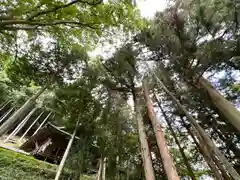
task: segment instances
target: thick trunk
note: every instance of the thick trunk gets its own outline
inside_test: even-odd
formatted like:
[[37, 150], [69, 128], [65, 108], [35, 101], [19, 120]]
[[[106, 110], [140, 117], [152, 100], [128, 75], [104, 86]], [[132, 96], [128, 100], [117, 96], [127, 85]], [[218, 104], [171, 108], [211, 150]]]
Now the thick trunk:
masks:
[[27, 101], [15, 112], [14, 112], [12, 116], [0, 126], [0, 136], [2, 135], [10, 129], [13, 125], [15, 123], [29, 111], [35, 104], [36, 99], [46, 90], [51, 83], [52, 81], [48, 83], [43, 87], [34, 95]]
[[178, 180], [179, 178], [176, 169], [169, 151], [167, 146], [165, 140], [164, 134], [161, 128], [161, 126], [156, 117], [156, 115], [154, 111], [153, 104], [150, 98], [147, 86], [145, 82], [143, 82], [144, 96], [145, 99], [147, 103], [148, 114], [152, 124], [154, 131], [156, 137], [157, 143], [159, 150], [166, 175], [167, 176], [169, 180]]
[[35, 108], [30, 112], [29, 113], [23, 120], [14, 130], [4, 141], [4, 143], [8, 141], [12, 136], [16, 136], [18, 133], [24, 126], [30, 118], [32, 115], [37, 109], [38, 108]]
[[193, 170], [188, 160], [187, 156], [186, 156], [183, 148], [182, 148], [180, 143], [177, 137], [177, 136], [174, 131], [172, 127], [171, 123], [168, 118], [160, 103], [155, 94], [154, 93], [154, 98], [155, 98], [162, 113], [166, 121], [173, 136], [176, 143], [183, 158], [185, 164], [187, 168], [189, 176], [193, 179], [191, 180], [197, 180], [197, 179], [194, 174]]
[[147, 137], [144, 126], [143, 121], [141, 114], [140, 106], [135, 93], [133, 89], [133, 98], [135, 110], [135, 116], [138, 126], [139, 138], [141, 146], [141, 151], [143, 163], [145, 175], [146, 180], [155, 180], [155, 176], [154, 171], [152, 164], [152, 161], [150, 151], [148, 146]]
[[62, 170], [66, 161], [72, 145], [75, 137], [76, 135], [76, 134], [78, 127], [78, 122], [77, 122], [76, 126], [70, 140], [69, 141], [66, 149], [63, 156], [59, 166], [58, 165], [57, 174], [56, 172], [55, 180], [59, 180]]
[[213, 87], [209, 81], [202, 77], [199, 80], [199, 84], [202, 89], [204, 89], [210, 98], [214, 106], [218, 109], [220, 113], [224, 115], [229, 122], [239, 131], [240, 131], [240, 111], [238, 111], [236, 107], [230, 102]]
[[34, 121], [28, 128], [24, 133], [19, 140], [20, 143], [21, 141], [26, 135], [34, 125], [40, 118], [44, 112], [42, 112]]
[[[206, 133], [193, 117], [189, 114], [185, 107], [181, 105], [177, 99], [175, 97], [167, 88], [162, 82], [156, 75], [155, 73], [153, 74], [156, 79], [158, 83], [159, 88], [163, 89], [171, 98], [172, 100], [176, 105], [186, 116], [189, 121], [196, 129], [200, 134], [204, 140], [204, 141], [215, 155], [216, 155], [221, 162], [226, 168], [234, 180], [240, 180], [240, 176], [237, 172], [233, 167], [231, 163], [229, 163], [225, 156], [221, 153], [214, 143], [210, 138], [208, 134], [206, 134]], [[148, 68], [150, 69], [149, 66]]]

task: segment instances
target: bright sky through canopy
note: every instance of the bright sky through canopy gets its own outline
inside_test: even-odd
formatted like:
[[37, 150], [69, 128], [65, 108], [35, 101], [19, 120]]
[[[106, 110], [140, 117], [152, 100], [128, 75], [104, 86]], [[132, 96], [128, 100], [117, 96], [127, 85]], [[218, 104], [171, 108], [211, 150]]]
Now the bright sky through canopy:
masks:
[[148, 18], [152, 18], [155, 14], [158, 11], [162, 11], [166, 8], [167, 4], [166, 0], [138, 0], [137, 3], [138, 8], [140, 9], [141, 13], [142, 16]]
[[[154, 17], [155, 13], [159, 11], [163, 11], [166, 7], [167, 5], [167, 1], [165, 0], [137, 0], [137, 7], [138, 7], [140, 11], [142, 16], [149, 19]], [[104, 53], [104, 49], [110, 49], [110, 47], [106, 47], [106, 44], [105, 46], [96, 48], [94, 51], [88, 53], [90, 57], [95, 57], [101, 54], [102, 56]], [[111, 44], [110, 46], [112, 46]]]

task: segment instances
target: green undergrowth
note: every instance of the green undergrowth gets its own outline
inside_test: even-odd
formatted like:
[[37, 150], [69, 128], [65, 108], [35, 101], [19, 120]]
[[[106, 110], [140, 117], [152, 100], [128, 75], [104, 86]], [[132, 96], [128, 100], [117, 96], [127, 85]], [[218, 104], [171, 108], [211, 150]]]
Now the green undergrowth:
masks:
[[[57, 166], [46, 162], [35, 159], [34, 157], [25, 155], [15, 152], [2, 148], [0, 148], [0, 180], [53, 180], [55, 176], [56, 172]], [[67, 170], [65, 167], [63, 175], [61, 177], [62, 180], [72, 180], [71, 174], [72, 174], [70, 170]], [[92, 178], [88, 176], [84, 176], [81, 180], [92, 180]]]
[[3, 180], [42, 180], [46, 179], [46, 180], [55, 178], [54, 177], [57, 166], [52, 164], [37, 160], [34, 157], [25, 155], [15, 152], [1, 148], [0, 149], [0, 179]]

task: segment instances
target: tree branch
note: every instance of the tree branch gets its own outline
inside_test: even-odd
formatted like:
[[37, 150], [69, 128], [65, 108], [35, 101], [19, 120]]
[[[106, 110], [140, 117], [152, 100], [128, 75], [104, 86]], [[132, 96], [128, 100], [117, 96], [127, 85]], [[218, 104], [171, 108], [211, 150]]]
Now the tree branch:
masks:
[[94, 0], [93, 1], [92, 3], [85, 1], [78, 0], [74, 0], [68, 3], [63, 5], [55, 6], [54, 8], [43, 11], [38, 12], [29, 17], [28, 20], [32, 20], [37, 17], [42, 15], [58, 11], [60, 9], [66, 8], [77, 3], [82, 3], [94, 6], [102, 3], [102, 0], [98, 0], [97, 2], [94, 2]]
[[[54, 20], [50, 22], [46, 21], [39, 21], [21, 20], [8, 20], [0, 22], [0, 29], [3, 30], [23, 30], [30, 30], [35, 29], [39, 26], [46, 26], [63, 25], [71, 25], [84, 26], [93, 29], [98, 29], [95, 27], [91, 25], [95, 25], [95, 23], [83, 23], [74, 21], [62, 20]], [[15, 25], [31, 25], [29, 27], [13, 26]], [[33, 27], [31, 27], [31, 26], [35, 26]]]

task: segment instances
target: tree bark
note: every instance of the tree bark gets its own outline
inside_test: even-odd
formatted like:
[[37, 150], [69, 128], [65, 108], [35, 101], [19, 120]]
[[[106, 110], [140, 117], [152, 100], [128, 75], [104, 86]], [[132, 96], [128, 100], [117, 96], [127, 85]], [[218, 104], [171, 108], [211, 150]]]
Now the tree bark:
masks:
[[35, 108], [30, 112], [29, 113], [22, 121], [14, 130], [4, 141], [5, 144], [12, 136], [18, 135], [17, 134], [24, 126], [32, 115], [37, 109], [38, 108]]
[[221, 94], [216, 90], [208, 80], [203, 77], [201, 77], [198, 82], [199, 86], [208, 94], [213, 104], [226, 118], [234, 127], [240, 131], [240, 111], [238, 111], [236, 107], [230, 102]]
[[220, 173], [218, 168], [216, 164], [215, 164], [211, 154], [208, 150], [209, 149], [204, 148], [204, 146], [201, 146], [197, 140], [197, 136], [195, 132], [194, 134], [194, 131], [189, 128], [181, 116], [180, 118], [182, 123], [184, 127], [185, 127], [196, 145], [197, 148], [202, 155], [209, 167], [213, 173], [214, 177], [218, 180], [224, 180]]
[[[226, 168], [234, 180], [240, 180], [240, 176], [237, 172], [233, 167], [231, 163], [229, 163], [225, 156], [221, 153], [214, 143], [210, 138], [208, 134], [206, 134], [206, 133], [193, 117], [189, 114], [185, 107], [181, 105], [177, 99], [175, 97], [162, 82], [156, 75], [154, 72], [153, 74], [158, 83], [159, 88], [163, 89], [171, 98], [172, 100], [181, 111], [184, 112], [184, 113], [189, 121], [196, 129], [200, 134], [204, 140], [204, 141], [215, 155], [216, 155], [221, 162]], [[147, 66], [150, 71], [151, 69]]]
[[187, 156], [186, 156], [183, 148], [182, 148], [180, 143], [172, 127], [171, 123], [162, 107], [160, 103], [155, 94], [154, 93], [154, 97], [157, 102], [160, 109], [166, 121], [173, 136], [176, 143], [183, 158], [185, 164], [187, 168], [189, 176], [193, 179], [191, 180], [197, 180], [197, 179], [194, 174], [193, 170], [190, 163], [189, 162]]
[[10, 113], [14, 110], [15, 106], [13, 107], [1, 117], [0, 122], [0, 123], [4, 121], [8, 116], [9, 114], [10, 116]]
[[42, 122], [35, 132], [34, 132], [32, 136], [36, 134], [41, 128], [48, 119], [52, 113], [51, 111], [47, 116]]
[[0, 113], [8, 104], [12, 101], [8, 101], [6, 102], [2, 104], [1, 103], [0, 109]]
[[166, 174], [169, 180], [176, 180], [180, 179], [177, 173], [174, 163], [167, 146], [165, 140], [164, 134], [161, 128], [161, 126], [156, 117], [156, 115], [154, 111], [153, 104], [149, 96], [149, 93], [146, 82], [143, 81], [144, 97], [146, 101], [147, 105], [148, 113], [150, 119], [153, 127], [157, 142], [157, 143], [161, 157]]
[[35, 120], [28, 128], [24, 133], [19, 140], [20, 143], [21, 141], [26, 135], [34, 125], [40, 118], [44, 112], [42, 112]]
[[12, 116], [0, 126], [0, 136], [7, 132], [13, 125], [15, 123], [29, 111], [35, 104], [36, 99], [49, 87], [52, 81], [51, 81], [48, 83], [43, 87], [34, 95], [27, 101], [15, 112], [14, 112]]
[[226, 172], [224, 166], [222, 164], [214, 154], [213, 155], [206, 144], [205, 146], [204, 140], [201, 136], [198, 131], [194, 130], [192, 130], [193, 134], [195, 134], [195, 135], [198, 139], [199, 140], [199, 144], [201, 144], [203, 148], [209, 155], [210, 157], [211, 155], [212, 160], [213, 160], [220, 171], [224, 180], [228, 180], [231, 179]]
[[67, 158], [69, 153], [75, 137], [76, 135], [76, 134], [78, 127], [79, 122], [77, 122], [76, 126], [70, 140], [69, 141], [66, 149], [63, 156], [59, 166], [58, 167], [57, 172], [55, 178], [55, 180], [59, 180], [61, 173]]
[[108, 158], [104, 157], [103, 166], [102, 179], [103, 180], [107, 179], [106, 178], [106, 167], [107, 159]]
[[102, 179], [103, 169], [103, 162], [104, 164], [103, 160], [104, 162], [102, 154], [99, 160], [99, 167], [97, 180], [104, 180]]
[[213, 158], [214, 155], [211, 154], [208, 149], [204, 142], [203, 143], [200, 139], [198, 143], [196, 139], [197, 136], [195, 131], [194, 130], [190, 130], [192, 135], [192, 137], [200, 152], [203, 156], [205, 160], [209, 166], [213, 173], [216, 179], [220, 180], [224, 180], [224, 179], [220, 173], [220, 172]]
[[144, 126], [143, 121], [141, 114], [140, 106], [139, 101], [135, 92], [133, 88], [132, 91], [133, 98], [135, 111], [135, 116], [138, 126], [139, 138], [141, 146], [141, 151], [143, 163], [145, 175], [146, 180], [155, 180], [155, 176], [154, 171], [152, 164], [152, 161], [150, 151], [148, 146], [147, 137]]

